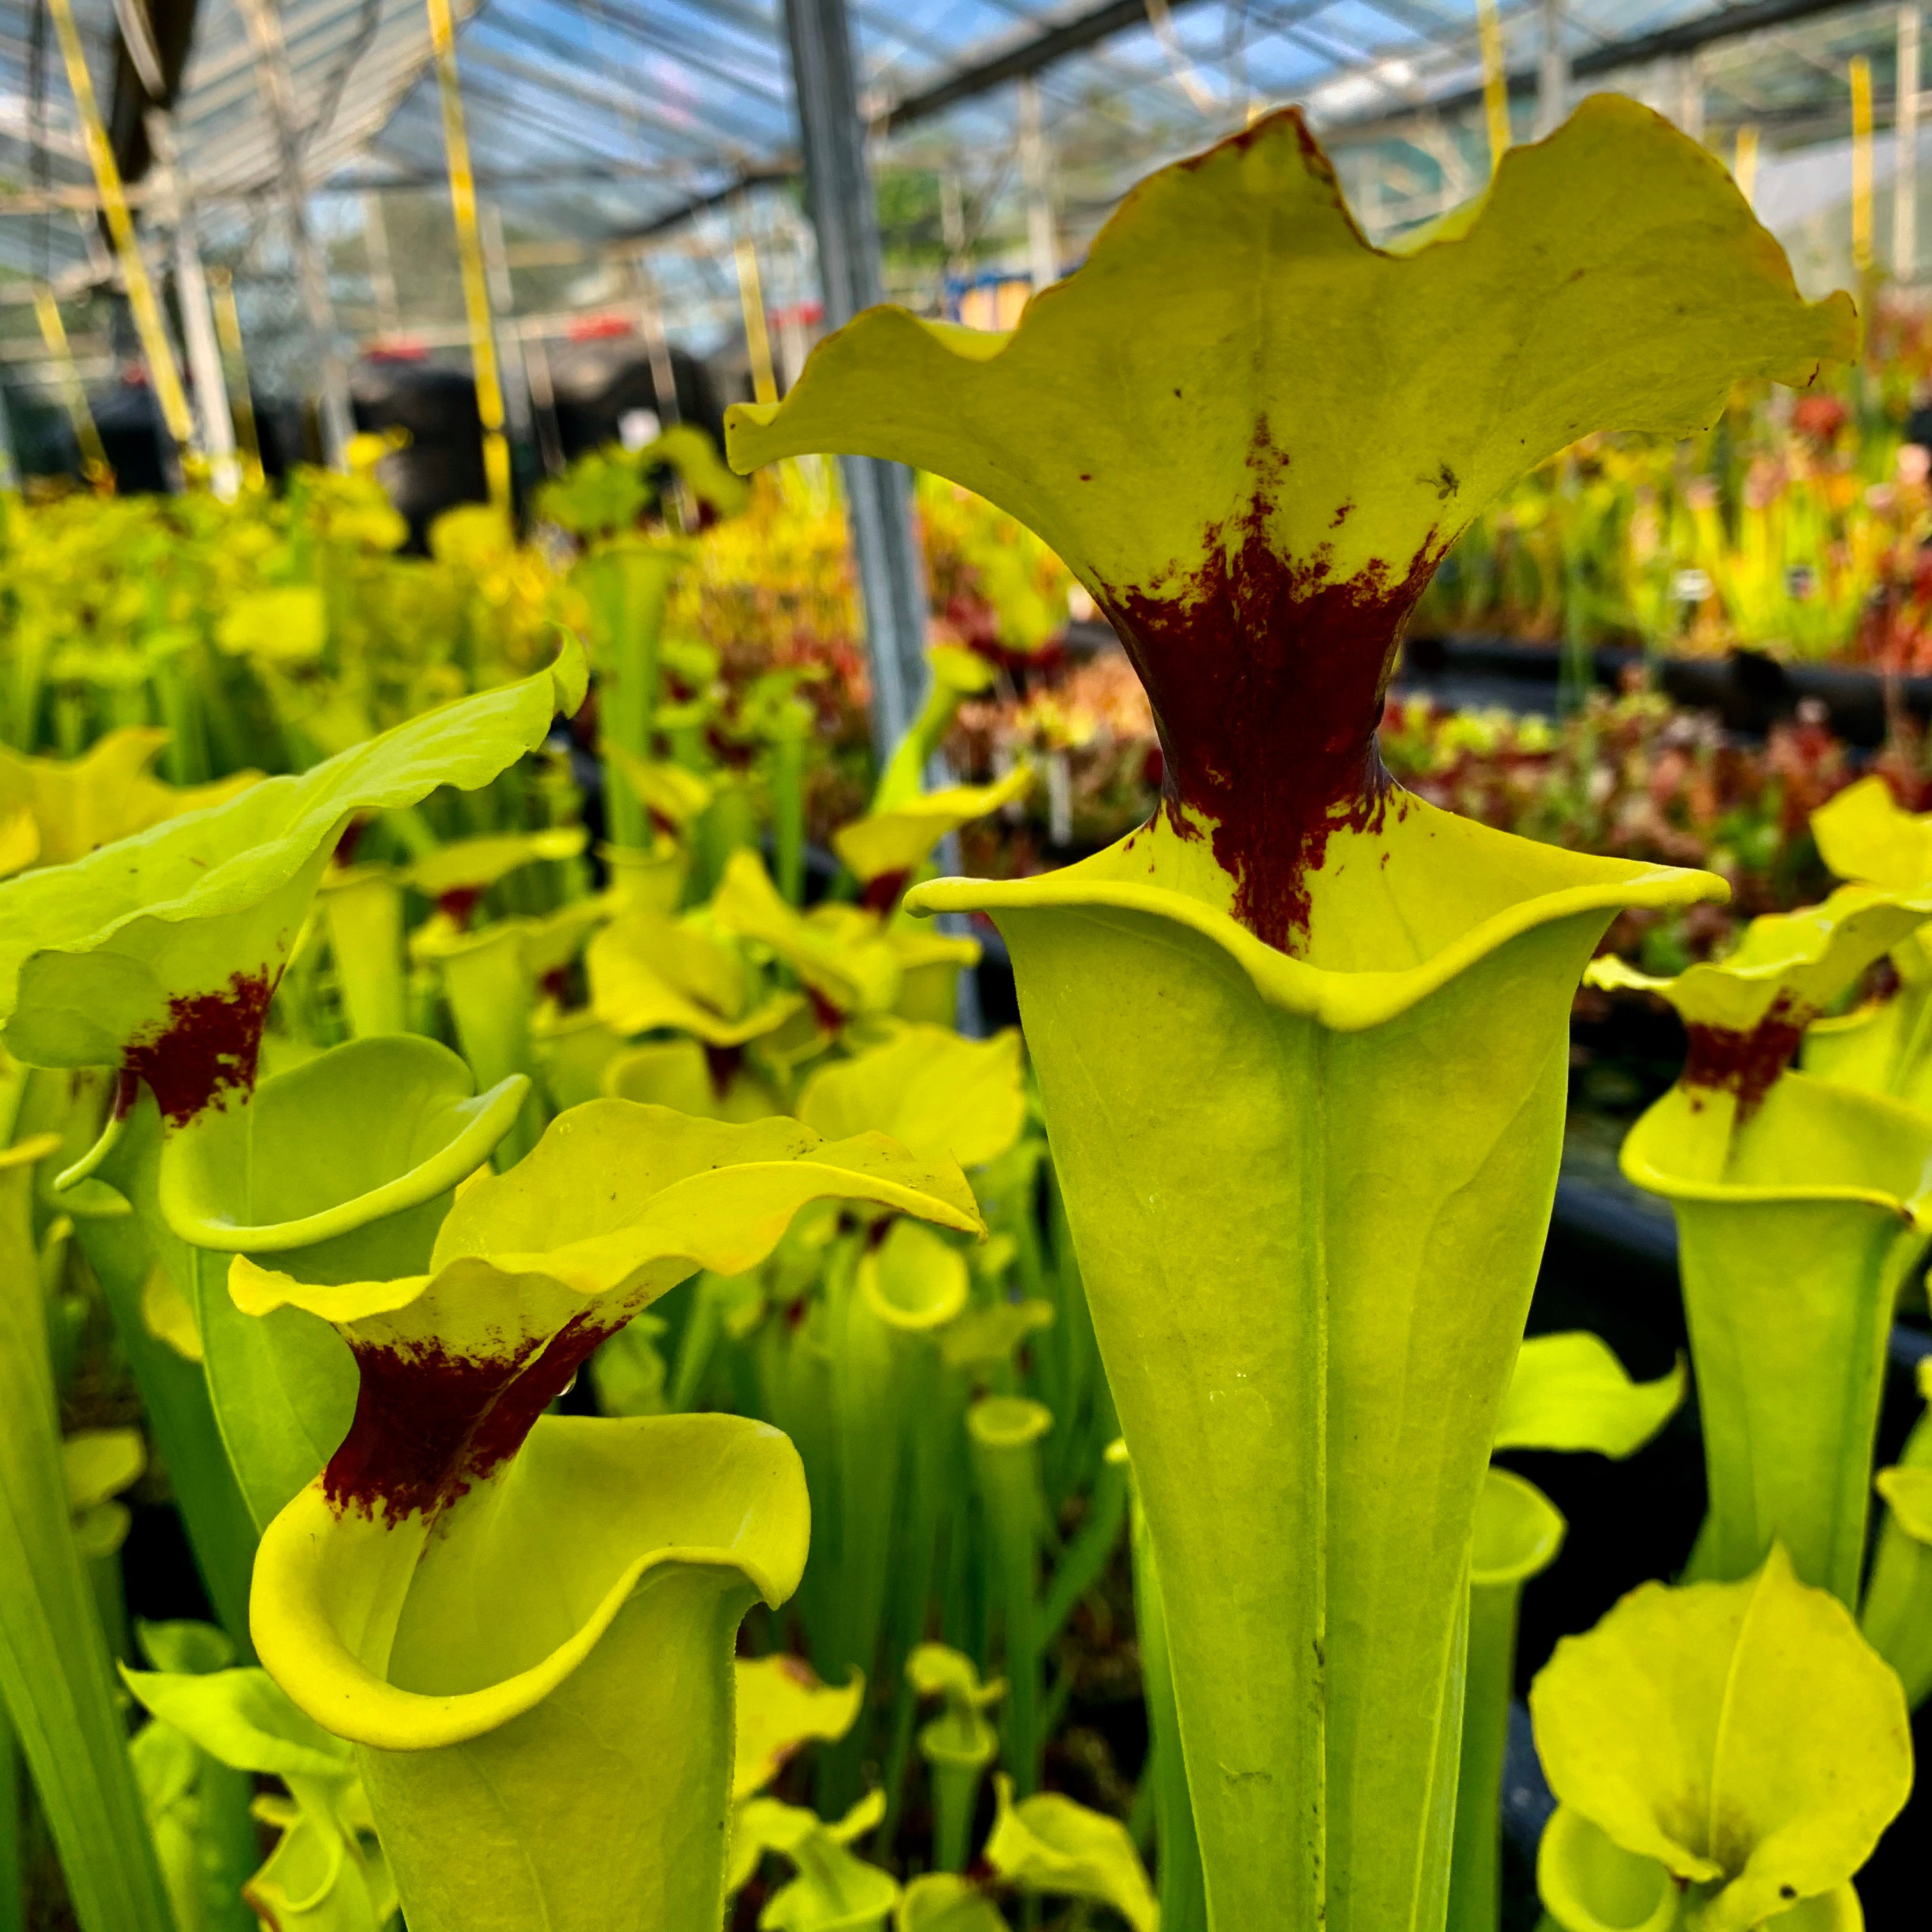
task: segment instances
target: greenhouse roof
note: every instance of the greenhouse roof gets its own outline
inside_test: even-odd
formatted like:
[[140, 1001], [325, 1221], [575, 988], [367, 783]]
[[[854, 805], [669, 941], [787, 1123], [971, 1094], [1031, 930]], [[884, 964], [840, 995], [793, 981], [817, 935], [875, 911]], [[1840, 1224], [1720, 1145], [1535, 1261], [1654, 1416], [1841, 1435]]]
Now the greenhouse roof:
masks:
[[[1034, 83], [1052, 164], [1061, 258], [1072, 260], [1131, 181], [1158, 163], [1240, 125], [1263, 105], [1300, 100], [1342, 156], [1345, 182], [1385, 226], [1424, 218], [1470, 190], [1484, 166], [1475, 0], [848, 0], [878, 170], [950, 184], [951, 223], [936, 189], [884, 197], [889, 260], [896, 242], [940, 258], [1024, 248], [1019, 180], [1022, 87]], [[812, 285], [794, 196], [760, 192], [796, 175], [797, 139], [780, 0], [456, 0], [464, 104], [482, 196], [501, 214], [514, 267], [602, 264], [602, 283], [544, 285], [558, 303], [622, 295], [610, 265], [648, 248], [660, 286], [701, 294], [720, 314], [736, 298], [727, 271], [734, 225], [746, 222], [802, 258], [766, 293], [803, 298]], [[1748, 122], [1774, 146], [1844, 135], [1848, 125], [1847, 54], [1872, 56], [1882, 122], [1888, 118], [1895, 6], [1826, 9], [1817, 0], [1519, 0], [1502, 10], [1519, 136], [1536, 126], [1535, 79], [1546, 18], [1556, 16], [1576, 89], [1619, 84], [1716, 136]], [[206, 254], [265, 273], [284, 178], [243, 0], [74, 0], [98, 94], [132, 177], [146, 166], [140, 40], [181, 76], [174, 125]], [[444, 183], [442, 126], [424, 0], [290, 0], [280, 10], [302, 164], [337, 276], [351, 275], [370, 196], [434, 197]], [[108, 276], [80, 132], [44, 0], [1, 0], [0, 268], [48, 276], [69, 291]], [[1686, 75], [1695, 76], [1696, 106], [1682, 111]], [[150, 172], [136, 195], [163, 191]]]

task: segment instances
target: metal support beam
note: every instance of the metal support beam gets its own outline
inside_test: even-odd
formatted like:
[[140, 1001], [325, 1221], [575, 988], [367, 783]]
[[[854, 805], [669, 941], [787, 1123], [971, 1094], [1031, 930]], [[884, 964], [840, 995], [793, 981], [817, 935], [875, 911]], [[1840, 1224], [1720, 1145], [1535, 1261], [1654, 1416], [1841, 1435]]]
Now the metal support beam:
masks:
[[183, 338], [212, 485], [222, 501], [233, 500], [242, 480], [235, 431], [211, 301], [198, 244], [191, 182], [182, 166], [170, 116], [161, 109], [150, 109], [145, 121], [150, 152], [163, 173], [173, 200], [176, 287]]
[[[893, 131], [1022, 76], [1035, 74], [1064, 58], [1122, 32], [1146, 27], [1148, 18], [1146, 0], [1103, 0], [1103, 4], [1020, 40], [1002, 51], [940, 79], [926, 90], [895, 103], [884, 117], [886, 131]], [[1194, 0], [1166, 0], [1168, 14], [1177, 13]]]
[[[785, 12], [805, 162], [808, 200], [816, 237], [826, 324], [836, 328], [882, 298], [882, 273], [876, 204], [865, 152], [865, 129], [860, 113], [844, 0], [787, 0]], [[923, 568], [912, 530], [910, 472], [898, 465], [860, 456], [841, 458], [852, 539], [864, 606], [873, 686], [872, 734], [882, 766], [915, 716], [928, 676], [923, 653], [927, 616]]]
[[381, 328], [385, 334], [393, 334], [400, 330], [400, 314], [398, 291], [380, 194], [369, 192], [362, 196], [364, 241], [370, 278], [372, 296]]
[[1562, 44], [1562, 0], [1540, 0], [1540, 46], [1538, 81], [1537, 132], [1538, 138], [1546, 137], [1560, 125], [1567, 112], [1570, 70]]
[[507, 371], [509, 380], [502, 384], [504, 415], [513, 440], [529, 440], [533, 432], [530, 380], [520, 338], [513, 324], [515, 308], [514, 284], [509, 262], [500, 206], [493, 202], [478, 207], [479, 233], [500, 366]]
[[277, 0], [238, 0], [255, 56], [258, 84], [275, 134], [291, 251], [296, 260], [306, 318], [311, 332], [320, 386], [320, 418], [325, 460], [339, 467], [354, 430], [346, 366], [338, 346], [326, 266], [309, 223], [305, 175], [296, 121], [296, 106]]
[[1900, 7], [1898, 19], [1894, 226], [1892, 270], [1894, 280], [1902, 285], [1911, 284], [1916, 274], [1918, 136], [1921, 62], [1921, 12], [1916, 4]]
[[1052, 160], [1043, 122], [1040, 94], [1037, 80], [1028, 75], [1018, 83], [1019, 157], [1026, 200], [1030, 276], [1036, 292], [1058, 280], [1058, 251], [1052, 196]]
[[[1692, 52], [1708, 45], [1838, 10], [1844, 0], [1742, 0], [1649, 33], [1594, 47], [1575, 56], [1570, 64], [1572, 83]], [[1402, 133], [1421, 106], [1450, 119], [1480, 105], [1484, 91], [1477, 87], [1463, 88], [1399, 112], [1378, 108], [1358, 116], [1322, 122], [1322, 138], [1331, 149], [1338, 146]], [[1510, 72], [1506, 83], [1512, 96], [1530, 96], [1540, 88], [1540, 70], [1526, 68]]]
[[1678, 73], [1678, 98], [1676, 117], [1682, 131], [1700, 144], [1704, 140], [1706, 91], [1702, 64], [1700, 52], [1694, 51], [1682, 56]]
[[505, 408], [484, 260], [454, 45], [454, 21], [449, 0], [428, 0], [442, 116], [449, 187], [466, 319], [470, 326], [472, 368], [490, 502], [508, 517], [512, 511], [512, 476], [508, 442], [504, 432]]

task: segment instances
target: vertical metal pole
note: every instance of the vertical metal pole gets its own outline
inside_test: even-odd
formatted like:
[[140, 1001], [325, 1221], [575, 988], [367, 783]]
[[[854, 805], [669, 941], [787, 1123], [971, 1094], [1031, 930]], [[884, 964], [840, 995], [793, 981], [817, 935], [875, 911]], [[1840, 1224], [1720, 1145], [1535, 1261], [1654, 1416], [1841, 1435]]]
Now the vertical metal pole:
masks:
[[1910, 284], [1916, 277], [1918, 114], [1921, 62], [1921, 13], [1917, 5], [1900, 8], [1897, 28], [1897, 82], [1893, 254], [1892, 270], [1894, 280], [1901, 285]]
[[1680, 100], [1678, 116], [1678, 124], [1686, 136], [1702, 144], [1705, 131], [1705, 91], [1702, 63], [1695, 52], [1684, 56], [1680, 74]]
[[457, 237], [489, 500], [507, 514], [511, 508], [511, 470], [507, 442], [503, 433], [504, 406], [478, 220], [474, 177], [470, 160], [454, 41], [454, 23], [448, 0], [427, 0], [438, 80], [452, 211]]
[[114, 477], [88, 405], [56, 298], [46, 284], [34, 284], [34, 301], [38, 326], [70, 418], [85, 479], [98, 494], [108, 494], [113, 489]]
[[748, 232], [736, 237], [734, 255], [750, 371], [756, 400], [761, 404], [777, 401], [778, 393], [767, 326], [766, 307], [754, 242]]
[[520, 333], [513, 325], [515, 304], [514, 280], [508, 261], [501, 208], [494, 202], [479, 207], [479, 232], [499, 361], [504, 373], [503, 400], [506, 418], [512, 438], [528, 441], [532, 435], [530, 386]]
[[1483, 76], [1484, 100], [1492, 174], [1512, 141], [1503, 36], [1496, 0], [1477, 0], [1477, 19]]
[[953, 284], [963, 281], [967, 272], [965, 226], [962, 194], [957, 172], [948, 170], [942, 173], [939, 181], [941, 231], [946, 256], [944, 310], [949, 320], [958, 320], [958, 296]]
[[[844, 0], [786, 0], [786, 18], [810, 209], [816, 236], [826, 326], [838, 328], [882, 297], [882, 275], [876, 204], [865, 154], [864, 128], [860, 113]], [[865, 612], [873, 686], [872, 733], [881, 768], [916, 713], [928, 675], [923, 657], [927, 613], [923, 566], [913, 532], [911, 473], [901, 466], [872, 458], [845, 457], [841, 466]]]
[[632, 276], [638, 293], [639, 325], [651, 369], [652, 389], [661, 427], [670, 427], [682, 421], [668, 342], [652, 282], [641, 254], [631, 257]]
[[540, 332], [526, 333], [520, 328], [516, 334], [529, 385], [536, 440], [546, 474], [554, 476], [562, 473], [565, 464], [546, 345]]
[[21, 479], [4, 387], [0, 385], [0, 490], [14, 492], [20, 488]]
[[400, 329], [400, 307], [381, 196], [373, 190], [362, 196], [364, 243], [379, 326], [384, 334], [394, 334]]
[[209, 278], [218, 341], [223, 355], [224, 376], [230, 383], [228, 392], [242, 455], [244, 479], [252, 488], [265, 488], [266, 478], [238, 314], [231, 276], [227, 268], [218, 267]]
[[804, 310], [806, 292], [812, 281], [804, 226], [794, 212], [787, 207], [780, 238], [783, 248], [778, 258], [783, 271], [781, 279], [789, 295], [782, 306], [778, 334], [781, 388], [788, 392], [799, 377], [809, 351]]
[[194, 455], [194, 424], [164, 318], [134, 226], [117, 162], [100, 117], [82, 44], [69, 0], [50, 0], [50, 6], [91, 167], [124, 278], [128, 298], [166, 431], [184, 463]]
[[1848, 79], [1851, 98], [1852, 146], [1851, 250], [1854, 268], [1862, 274], [1872, 266], [1872, 153], [1873, 118], [1870, 62], [1867, 57], [1858, 55], [1848, 62]]
[[240, 487], [241, 468], [236, 456], [236, 434], [203, 266], [199, 252], [190, 181], [181, 166], [170, 116], [158, 109], [149, 110], [146, 119], [151, 147], [166, 176], [174, 206], [176, 280], [183, 338], [212, 487], [222, 501], [232, 501]]
[[1052, 201], [1050, 159], [1043, 126], [1041, 99], [1036, 80], [1029, 75], [1018, 82], [1019, 158], [1027, 205], [1030, 278], [1036, 292], [1058, 279], [1058, 250]]
[[1737, 130], [1732, 170], [1737, 188], [1748, 204], [1753, 203], [1760, 140], [1758, 130], [1754, 124], [1747, 124]]
[[1560, 125], [1567, 111], [1570, 68], [1562, 43], [1562, 0], [1542, 0], [1540, 15], [1541, 38], [1539, 67], [1537, 129], [1539, 138], [1547, 136]]
[[275, 134], [291, 250], [295, 260], [320, 383], [320, 416], [325, 460], [340, 468], [354, 430], [346, 364], [339, 349], [326, 265], [309, 222], [307, 187], [296, 123], [296, 105], [276, 0], [238, 0], [256, 57], [257, 82]]

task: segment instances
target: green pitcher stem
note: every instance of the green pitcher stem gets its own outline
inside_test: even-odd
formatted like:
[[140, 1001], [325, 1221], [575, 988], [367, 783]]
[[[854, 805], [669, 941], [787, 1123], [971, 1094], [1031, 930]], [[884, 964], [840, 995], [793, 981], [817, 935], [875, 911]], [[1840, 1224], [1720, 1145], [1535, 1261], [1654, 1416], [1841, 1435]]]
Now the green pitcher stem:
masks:
[[884, 1778], [887, 1807], [876, 1842], [881, 1849], [890, 1847], [903, 1804], [916, 1717], [917, 1696], [906, 1676], [905, 1660], [926, 1635], [926, 1622], [936, 1580], [940, 1537], [948, 1521], [958, 1521], [960, 1462], [957, 1451], [966, 1396], [958, 1376], [944, 1370], [936, 1347], [923, 1338], [904, 1353], [908, 1372], [906, 1496], [893, 1623], [889, 1632], [886, 1662], [893, 1681], [892, 1728]]
[[507, 925], [484, 932], [476, 941], [443, 953], [439, 962], [446, 994], [462, 1051], [481, 1092], [514, 1073], [533, 1077], [516, 1123], [499, 1145], [493, 1160], [499, 1172], [511, 1168], [537, 1143], [545, 1121], [538, 1099], [530, 1028], [532, 1008], [531, 991], [520, 928]]
[[1042, 1645], [1051, 1645], [1088, 1592], [1097, 1582], [1117, 1546], [1126, 1514], [1130, 1477], [1124, 1462], [1103, 1460], [1094, 1476], [1080, 1528], [1057, 1561], [1039, 1618]]
[[[836, 1648], [819, 1666], [828, 1680], [842, 1681], [855, 1669], [865, 1672], [868, 1688], [879, 1684], [879, 1654], [892, 1580], [903, 1455], [907, 1394], [899, 1342], [853, 1284], [857, 1261], [856, 1242], [843, 1243], [827, 1275], [827, 1306], [831, 1353], [832, 1420], [838, 1471], [839, 1540], [836, 1569], [826, 1577], [837, 1604]], [[868, 1742], [862, 1720], [821, 1758], [820, 1804], [841, 1811], [860, 1796], [861, 1768]]]
[[28, 1932], [26, 1913], [26, 1874], [22, 1851], [26, 1786], [17, 1742], [4, 1709], [0, 1708], [0, 1932]]
[[1448, 1932], [1498, 1932], [1502, 1910], [1500, 1807], [1522, 1585], [1472, 1586], [1468, 1652], [1448, 1918]]
[[1705, 1443], [1709, 1513], [1688, 1580], [1736, 1581], [1756, 1571], [1775, 1538], [1785, 1543], [1800, 1579], [1827, 1589], [1855, 1609], [1870, 1506], [1870, 1469], [1883, 1388], [1888, 1336], [1899, 1293], [1924, 1253], [1924, 1238], [1873, 1204], [1797, 1202], [1732, 1205], [1678, 1202], [1681, 1276]]
[[29, 1771], [83, 1932], [153, 1932], [170, 1924], [170, 1911], [128, 1753], [113, 1670], [98, 1625], [86, 1569], [74, 1535], [23, 1193], [30, 1168], [0, 1174], [0, 1702]]
[[[602, 661], [610, 674], [599, 693], [603, 710], [599, 726], [616, 745], [638, 758], [648, 760], [654, 756], [653, 728], [659, 683], [659, 650], [665, 604], [676, 560], [668, 554], [620, 543], [595, 560], [602, 635]], [[613, 759], [604, 764], [609, 842], [620, 847], [643, 850], [651, 843], [648, 813]]]
[[1208, 1922], [1201, 1850], [1196, 1829], [1168, 1651], [1166, 1617], [1145, 1518], [1136, 1496], [1131, 1511], [1136, 1630], [1149, 1730], [1149, 1770], [1144, 1774], [1152, 1779], [1157, 1878], [1162, 1932], [1208, 1932]]
[[768, 766], [772, 833], [774, 882], [788, 902], [796, 906], [802, 903], [804, 894], [804, 855], [806, 839], [805, 771], [808, 737], [804, 729], [783, 728], [771, 745]]
[[691, 1305], [677, 1342], [667, 1396], [667, 1406], [670, 1413], [686, 1412], [694, 1406], [712, 1361], [722, 1332], [722, 1316], [712, 1276], [702, 1274], [690, 1285]]
[[262, 1922], [242, 1894], [242, 1888], [262, 1864], [258, 1826], [250, 1810], [255, 1793], [253, 1774], [229, 1766], [203, 1753], [197, 1786], [200, 1850], [204, 1862], [204, 1896], [208, 1908], [203, 1932], [256, 1932]]
[[400, 886], [386, 874], [372, 871], [324, 891], [320, 902], [328, 927], [335, 973], [352, 1035], [360, 1037], [408, 1031], [407, 982], [404, 953], [404, 898]]
[[982, 1763], [945, 1758], [928, 1760], [934, 1820], [933, 1840], [934, 1869], [942, 1872], [958, 1873], [965, 1870], [970, 1847], [970, 1834], [986, 1766]]
[[711, 802], [700, 815], [692, 829], [694, 857], [692, 896], [699, 901], [710, 897], [715, 890], [734, 852], [757, 844], [757, 825], [750, 793], [742, 780], [731, 776], [720, 776]]
[[[1166, 1593], [1170, 1657], [1215, 1932], [1326, 1920], [1333, 1932], [1438, 1932], [1447, 1910], [1466, 1624], [1468, 1547], [1495, 1425], [1522, 1330], [1556, 1181], [1566, 1085], [1563, 1041], [1571, 989], [1608, 914], [1572, 899], [1443, 980], [1384, 1022], [1329, 1028], [1290, 1000], [1288, 964], [1233, 963], [1234, 945], [1191, 924], [1192, 902], [1173, 894], [1174, 914], [1079, 902], [1077, 879], [1063, 884], [920, 888], [927, 910], [990, 898], [1016, 959], [1024, 1013], [1106, 1375], [1134, 1462]], [[1428, 1066], [1430, 1095], [1456, 1094], [1453, 1131], [1415, 1084]], [[1420, 840], [1447, 824], [1412, 806], [1402, 834]], [[1354, 994], [1350, 974], [1322, 981], [1338, 1009]]]
[[[148, 1428], [171, 1478], [173, 1492], [196, 1568], [218, 1622], [244, 1660], [252, 1655], [248, 1627], [248, 1599], [257, 1534], [223, 1445], [202, 1370], [153, 1334], [145, 1316], [142, 1294], [156, 1259], [143, 1234], [144, 1219], [75, 1215], [76, 1235], [107, 1304], [118, 1346], [135, 1379]], [[177, 1289], [188, 1298], [190, 1285], [176, 1281]]]
[[1043, 1501], [1039, 1466], [1038, 1436], [1041, 1430], [981, 1426], [990, 1412], [1032, 1411], [1044, 1418], [1040, 1406], [999, 1396], [982, 1402], [968, 1417], [971, 1466], [984, 1519], [988, 1600], [997, 1607], [1005, 1652], [1003, 1673], [1007, 1682], [1004, 1756], [1021, 1797], [1037, 1790], [1042, 1744], [1040, 1721], [1043, 1694], [1043, 1646], [1039, 1589]]
[[178, 654], [156, 665], [152, 681], [160, 719], [172, 735], [161, 755], [161, 769], [170, 782], [179, 786], [204, 784], [212, 776], [198, 689]]
[[[1864, 1636], [1898, 1674], [1915, 1709], [1932, 1691], [1932, 1544], [1906, 1528], [1894, 1509], [1888, 1508], [1880, 1533], [1859, 1620]], [[1924, 1468], [1925, 1425], [1923, 1418], [1901, 1460], [1906, 1470]]]

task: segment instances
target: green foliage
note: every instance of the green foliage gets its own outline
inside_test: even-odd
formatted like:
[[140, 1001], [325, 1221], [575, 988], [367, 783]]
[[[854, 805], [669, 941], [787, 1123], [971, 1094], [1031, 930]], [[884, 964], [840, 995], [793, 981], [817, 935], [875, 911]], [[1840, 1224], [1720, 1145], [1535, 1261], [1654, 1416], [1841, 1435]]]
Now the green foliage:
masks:
[[[1880, 1475], [1886, 1510], [1853, 1631], [1884, 1330], [1930, 1228], [1918, 996], [1931, 974], [1922, 832], [1865, 788], [1820, 820], [1819, 848], [1857, 875], [1822, 906], [1759, 923], [1727, 958], [1699, 962], [1677, 914], [1721, 884], [1649, 862], [1683, 849], [1654, 828], [1594, 857], [1618, 812], [1594, 783], [1640, 709], [1580, 713], [1575, 742], [1534, 844], [1383, 789], [1373, 740], [1383, 680], [1423, 579], [1512, 476], [1583, 425], [1638, 420], [1664, 431], [1714, 411], [1731, 377], [1800, 377], [1844, 348], [1842, 302], [1809, 306], [1708, 158], [1616, 101], [1593, 101], [1554, 140], [1513, 156], [1478, 206], [1400, 252], [1362, 247], [1330, 171], [1290, 118], [1166, 171], [1010, 338], [979, 338], [886, 312], [836, 337], [778, 411], [741, 415], [737, 453], [836, 445], [934, 463], [998, 490], [1037, 532], [936, 476], [919, 494], [938, 626], [920, 716], [876, 773], [854, 749], [859, 635], [830, 471], [814, 460], [740, 485], [698, 439], [604, 453], [546, 496], [545, 553], [518, 547], [493, 511], [438, 525], [421, 567], [386, 556], [394, 522], [360, 487], [304, 478], [285, 508], [109, 510], [140, 556], [105, 562], [88, 518], [49, 518], [9, 556], [44, 578], [0, 613], [0, 1142], [20, 1228], [16, 1527], [28, 1579], [0, 1582], [0, 1683], [82, 1919], [205, 1932], [694, 1932], [739, 1912], [791, 1932], [1495, 1932], [1497, 1800], [1520, 1594], [1566, 1526], [1492, 1450], [1534, 1447], [1628, 1456], [1682, 1401], [1685, 1368], [1634, 1383], [1590, 1336], [1520, 1336], [1547, 1211], [1565, 1101], [1564, 1016], [1586, 958], [1620, 907], [1658, 915], [1647, 962], [1680, 966], [1685, 1078], [1635, 1132], [1626, 1169], [1669, 1196], [1712, 1462], [1712, 1514], [1694, 1572], [1719, 1582], [1639, 1592], [1538, 1684], [1538, 1720], [1562, 1800], [1543, 1858], [1546, 1901], [1568, 1932], [1856, 1923], [1847, 1880], [1896, 1808], [1905, 1700], [1931, 1684], [1925, 1426]], [[996, 762], [997, 782], [925, 794], [947, 736], [1036, 692], [1040, 648], [1070, 607], [1055, 543], [1118, 628], [1147, 681], [1123, 794], [1154, 813], [1114, 850], [1048, 877], [933, 884], [938, 842], [1017, 804], [1040, 782]], [[206, 1626], [142, 1631], [129, 1742], [104, 1667], [122, 1630], [111, 1556], [136, 1477], [182, 1508], [232, 1642]], [[1138, 1656], [1150, 1749], [1132, 1807], [1063, 1726], [1096, 1652]], [[955, 1002], [979, 943], [908, 914], [990, 910], [1016, 958], [1028, 1028], [965, 1040]], [[1724, 794], [1713, 850], [1806, 876], [1801, 804], [1824, 794]], [[1572, 742], [1397, 719], [1384, 734], [1418, 785], [1466, 758], [1556, 758]], [[566, 760], [540, 750], [590, 674], [609, 844], [590, 849]], [[1580, 469], [1549, 554], [1618, 510]], [[1042, 698], [1034, 728], [1050, 791], [1079, 722]], [[1052, 1786], [1090, 1766], [1123, 1819]], [[1162, 729], [1163, 809], [1144, 764], [1152, 711]], [[0, 1927], [21, 1857], [0, 1831]], [[976, 1844], [986, 1774], [1000, 1766], [991, 1834]]]
[[[1627, 1856], [1619, 1861], [1581, 1835], [1552, 1830], [1538, 1870], [1545, 1904], [1571, 1932], [1593, 1932], [1595, 1922], [1685, 1924], [1705, 1932], [1742, 1932], [1773, 1920], [1790, 1906], [1837, 1892], [1864, 1862], [1911, 1787], [1911, 1754], [1905, 1703], [1895, 1676], [1861, 1639], [1849, 1614], [1830, 1594], [1799, 1584], [1783, 1550], [1775, 1548], [1756, 1575], [1739, 1583], [1640, 1587], [1585, 1637], [1564, 1639], [1532, 1690], [1538, 1749], [1558, 1799]], [[1614, 1916], [1644, 1888], [1642, 1861], [1663, 1874], [1653, 1918]]]

